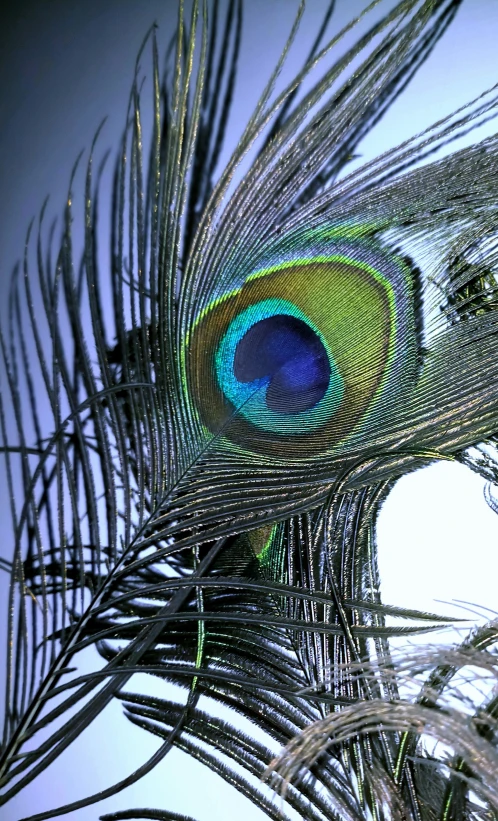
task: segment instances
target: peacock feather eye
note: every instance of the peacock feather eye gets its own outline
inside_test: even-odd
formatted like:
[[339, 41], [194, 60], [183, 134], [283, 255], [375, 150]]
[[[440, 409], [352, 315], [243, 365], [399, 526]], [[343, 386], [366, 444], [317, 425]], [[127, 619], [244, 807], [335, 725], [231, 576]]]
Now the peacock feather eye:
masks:
[[188, 341], [187, 364], [192, 395], [203, 424], [212, 433], [221, 433], [226, 440], [251, 452], [293, 459], [332, 451], [368, 422], [372, 423], [386, 405], [397, 400], [413, 381], [416, 343], [410, 271], [404, 261], [348, 229], [334, 228], [291, 236], [265, 253], [264, 260], [233, 289], [212, 300], [197, 318]]
[[329, 415], [331, 408], [339, 406], [344, 392], [344, 384], [325, 339], [319, 330], [295, 303], [282, 299], [270, 298], [258, 302], [237, 314], [231, 322], [218, 346], [215, 356], [215, 371], [219, 387], [225, 396], [244, 418], [260, 429], [277, 433], [294, 433], [312, 430], [323, 424], [324, 414]]

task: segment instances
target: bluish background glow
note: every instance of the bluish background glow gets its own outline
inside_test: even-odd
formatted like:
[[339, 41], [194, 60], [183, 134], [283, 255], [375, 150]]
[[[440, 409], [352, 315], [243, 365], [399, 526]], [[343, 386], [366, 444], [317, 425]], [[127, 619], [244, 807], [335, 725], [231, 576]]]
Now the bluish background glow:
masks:
[[[0, 251], [2, 292], [13, 264], [22, 252], [27, 224], [37, 214], [46, 194], [51, 194], [52, 214], [58, 214], [65, 199], [72, 163], [81, 148], [88, 148], [102, 117], [109, 116], [101, 140], [102, 150], [116, 147], [122, 130], [136, 53], [151, 22], [160, 22], [160, 45], [165, 48], [173, 29], [177, 0], [87, 0], [80, 2], [26, 0], [6, 5], [0, 33]], [[465, 599], [492, 609], [497, 607], [496, 582], [498, 575], [498, 519], [483, 501], [483, 480], [462, 466], [442, 463], [401, 479], [385, 503], [379, 526], [380, 562], [385, 602], [448, 613], [452, 608], [433, 600]], [[405, 92], [363, 144], [359, 163], [421, 130], [496, 82], [496, 38], [498, 10], [495, 0], [466, 0], [454, 24]], [[11, 821], [101, 789], [133, 771], [157, 748], [156, 740], [128, 724], [118, 703], [111, 705], [90, 728], [56, 763], [3, 811], [3, 821]], [[136, 806], [160, 807], [192, 815], [200, 821], [265, 818], [249, 802], [193, 760], [174, 750], [155, 772], [120, 795], [69, 816], [77, 821], [92, 821], [102, 812]], [[290, 13], [298, 4], [290, 0], [248, 0], [240, 79], [232, 119], [235, 137], [251, 111], [290, 28]], [[311, 0], [302, 25], [299, 52], [307, 54], [324, 0]], [[364, 0], [339, 0], [331, 29], [336, 30], [366, 5]], [[135, 679], [130, 689], [151, 690], [150, 681]], [[83, 195], [81, 175], [75, 189]]]

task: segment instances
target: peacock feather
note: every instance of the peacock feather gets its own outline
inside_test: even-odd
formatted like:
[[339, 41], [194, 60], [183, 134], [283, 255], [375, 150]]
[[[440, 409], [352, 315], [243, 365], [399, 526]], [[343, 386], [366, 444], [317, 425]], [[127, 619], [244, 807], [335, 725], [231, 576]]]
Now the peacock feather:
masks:
[[[397, 658], [389, 639], [434, 630], [451, 619], [385, 604], [381, 597], [374, 528], [382, 504], [398, 476], [439, 459], [463, 461], [491, 481], [498, 479], [498, 319], [495, 309], [498, 215], [497, 136], [454, 149], [452, 143], [497, 114], [496, 87], [419, 134], [352, 171], [356, 149], [432, 52], [465, 0], [376, 0], [341, 31], [334, 30], [334, 1], [326, 5], [312, 50], [286, 87], [279, 88], [281, 69], [295, 45], [305, 2], [300, 3], [283, 53], [231, 153], [222, 164], [243, 34], [243, 0], [179, 0], [176, 30], [162, 62], [153, 27], [139, 55], [112, 181], [110, 228], [103, 233], [98, 131], [87, 162], [80, 235], [75, 214], [76, 163], [59, 234], [46, 226], [46, 206], [28, 236], [22, 269], [14, 272], [0, 340], [1, 365], [0, 426], [5, 495], [10, 505], [9, 553], [0, 562], [6, 588], [4, 729], [0, 750], [0, 801], [20, 817], [16, 803], [112, 703], [122, 702], [127, 720], [160, 740], [149, 760], [104, 789], [39, 808], [30, 821], [66, 815], [79, 819], [92, 804], [115, 797], [178, 749], [209, 767], [272, 819], [288, 818], [271, 788], [284, 793], [292, 816], [317, 821], [465, 821], [498, 818], [496, 730], [496, 620], [467, 637], [460, 647]], [[452, 699], [460, 671], [484, 669], [495, 687], [457, 713]], [[166, 808], [107, 812], [102, 818], [186, 818]], [[141, 64], [151, 49], [151, 100], [144, 110]], [[162, 686], [155, 696], [136, 689], [142, 673]], [[424, 732], [448, 745], [445, 757], [427, 749]], [[404, 696], [406, 680], [419, 690]], [[109, 261], [99, 254], [105, 237]]]

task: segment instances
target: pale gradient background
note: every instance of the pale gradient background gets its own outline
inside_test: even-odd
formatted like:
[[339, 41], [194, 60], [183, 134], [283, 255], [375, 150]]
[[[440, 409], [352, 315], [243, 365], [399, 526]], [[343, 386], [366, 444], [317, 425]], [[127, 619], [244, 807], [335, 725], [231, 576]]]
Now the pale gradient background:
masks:
[[[45, 195], [50, 193], [53, 215], [64, 201], [72, 162], [81, 148], [87, 148], [102, 117], [110, 115], [100, 142], [102, 150], [115, 146], [122, 130], [136, 52], [148, 27], [155, 19], [160, 23], [159, 42], [164, 48], [176, 14], [177, 0], [49, 0], [45, 2], [9, 1], [0, 16], [0, 256], [1, 294], [5, 294], [7, 276], [22, 251], [27, 223], [37, 214]], [[386, 603], [457, 613], [462, 612], [434, 600], [466, 599], [493, 610], [498, 608], [498, 519], [483, 502], [483, 481], [462, 466], [441, 463], [400, 480], [385, 504], [379, 525], [380, 561]], [[466, 0], [455, 23], [408, 89], [362, 146], [363, 159], [373, 156], [440, 118], [498, 81], [496, 54], [498, 7], [496, 0]], [[112, 705], [77, 743], [0, 815], [4, 821], [17, 821], [24, 815], [58, 805], [103, 788], [134, 770], [158, 745], [153, 738], [132, 727], [121, 717], [119, 705]], [[69, 816], [77, 821], [91, 821], [105, 811], [146, 805], [186, 813], [202, 821], [253, 821], [266, 817], [228, 786], [182, 754], [174, 751], [153, 774], [118, 796]], [[248, 0], [238, 93], [232, 124], [236, 136], [263, 86], [289, 30], [291, 13], [297, 8], [296, 0]], [[325, 0], [310, 0], [303, 24], [299, 50], [307, 51]], [[365, 6], [364, 0], [339, 0], [331, 32]]]

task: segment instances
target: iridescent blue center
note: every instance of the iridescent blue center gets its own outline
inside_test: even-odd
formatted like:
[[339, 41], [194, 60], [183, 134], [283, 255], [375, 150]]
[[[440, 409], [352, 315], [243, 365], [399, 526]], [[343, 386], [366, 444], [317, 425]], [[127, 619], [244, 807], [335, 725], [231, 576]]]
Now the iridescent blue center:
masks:
[[236, 315], [230, 323], [216, 350], [214, 361], [216, 377], [223, 394], [241, 416], [261, 429], [281, 435], [298, 435], [320, 428], [340, 406], [345, 390], [344, 382], [325, 338], [298, 306], [287, 300], [270, 298], [249, 306]]
[[236, 346], [233, 366], [235, 378], [242, 383], [249, 383], [261, 379], [267, 380], [266, 404], [269, 409], [279, 414], [296, 414], [313, 408], [325, 395], [329, 386], [331, 371], [328, 354], [320, 338], [308, 324], [295, 316], [279, 314], [261, 320], [252, 325]]

